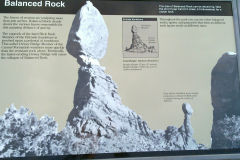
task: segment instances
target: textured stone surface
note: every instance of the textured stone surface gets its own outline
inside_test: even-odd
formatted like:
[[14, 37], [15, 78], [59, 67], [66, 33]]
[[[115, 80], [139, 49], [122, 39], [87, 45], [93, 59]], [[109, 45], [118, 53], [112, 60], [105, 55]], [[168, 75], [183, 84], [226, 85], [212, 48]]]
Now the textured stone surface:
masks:
[[74, 19], [71, 29], [69, 33], [68, 40], [66, 48], [68, 52], [72, 55], [77, 58], [80, 55], [85, 55], [89, 57], [97, 59], [101, 59], [104, 55], [106, 52], [107, 45], [108, 41], [108, 30], [103, 18], [99, 11], [96, 9], [90, 1], [87, 1], [86, 5], [85, 5], [79, 10]]
[[225, 116], [224, 119], [219, 120], [215, 123], [214, 127], [215, 131], [216, 131], [214, 137], [215, 142], [213, 147], [224, 149], [240, 148], [240, 116], [236, 116], [234, 115], [232, 116]]
[[211, 134], [212, 138], [212, 148], [226, 148], [230, 146], [228, 144], [227, 146], [227, 141], [222, 135], [222, 133], [220, 133], [219, 128], [221, 128], [220, 123], [217, 122], [219, 121], [223, 121], [225, 117], [239, 116], [240, 114], [240, 89], [239, 74], [238, 69], [237, 54], [230, 52], [226, 52], [228, 53], [224, 53], [215, 66], [212, 71], [211, 89], [211, 93], [212, 103], [214, 109], [213, 114], [213, 125]]
[[39, 121], [34, 113], [29, 113], [27, 108], [22, 107], [18, 110], [13, 105], [7, 109], [4, 115], [0, 116], [0, 157], [15, 157], [24, 156], [47, 155], [52, 154], [52, 150], [50, 149], [50, 145], [55, 134], [57, 134], [57, 124], [52, 117], [44, 116], [39, 119]]

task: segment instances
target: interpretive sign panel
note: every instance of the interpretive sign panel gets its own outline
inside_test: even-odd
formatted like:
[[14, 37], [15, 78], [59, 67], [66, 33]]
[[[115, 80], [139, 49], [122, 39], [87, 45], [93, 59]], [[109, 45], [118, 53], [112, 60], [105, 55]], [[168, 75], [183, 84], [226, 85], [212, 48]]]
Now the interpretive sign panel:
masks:
[[1, 0], [0, 5], [0, 114], [0, 157], [54, 156], [65, 155], [89, 155], [112, 157], [114, 153], [133, 152], [133, 156], [170, 155], [206, 153], [216, 153], [222, 149], [232, 152], [240, 148], [240, 86], [238, 66], [238, 44], [235, 32], [237, 28], [234, 24], [233, 5], [232, 1], [133, 1], [97, 0], [88, 1], [72, 0], [34, 0], [30, 1], [18, 0]]

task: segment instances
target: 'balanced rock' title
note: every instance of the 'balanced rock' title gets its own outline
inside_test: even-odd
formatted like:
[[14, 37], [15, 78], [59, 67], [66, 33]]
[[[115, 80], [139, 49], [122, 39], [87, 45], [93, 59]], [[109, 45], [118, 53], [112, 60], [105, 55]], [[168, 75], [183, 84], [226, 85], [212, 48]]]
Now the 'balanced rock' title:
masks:
[[13, 1], [9, 0], [5, 0], [4, 6], [8, 6], [17, 7], [17, 6], [22, 7], [44, 7], [42, 6], [47, 7], [54, 7], [61, 8], [65, 7], [65, 2], [61, 1], [57, 2], [46, 1], [42, 2], [44, 1], [33, 1], [35, 2], [29, 1], [21, 1], [15, 0]]

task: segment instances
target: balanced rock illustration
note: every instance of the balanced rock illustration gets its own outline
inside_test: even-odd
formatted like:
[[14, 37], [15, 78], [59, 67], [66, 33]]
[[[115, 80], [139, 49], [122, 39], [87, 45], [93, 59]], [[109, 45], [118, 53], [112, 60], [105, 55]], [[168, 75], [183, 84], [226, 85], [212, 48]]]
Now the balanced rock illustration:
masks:
[[142, 40], [138, 33], [138, 31], [137, 26], [133, 25], [132, 25], [131, 29], [132, 35], [132, 42], [129, 48], [125, 48], [127, 49], [124, 51], [133, 52], [141, 53], [150, 52], [150, 53], [155, 52], [155, 50], [154, 46], [147, 46]]
[[[75, 57], [80, 65], [78, 73], [78, 80], [74, 96], [74, 107], [68, 117], [68, 124], [74, 128], [75, 128], [75, 135], [80, 138], [83, 137], [95, 137], [95, 142], [100, 143], [95, 151], [96, 152], [142, 151], [180, 150], [189, 149], [198, 149], [205, 148], [201, 145], [198, 145], [192, 137], [192, 129], [190, 123], [190, 116], [192, 113], [191, 105], [185, 103], [183, 109], [185, 116], [185, 118], [183, 126], [179, 128], [173, 127], [168, 127], [166, 131], [159, 130], [155, 131], [151, 130], [143, 119], [129, 108], [123, 105], [117, 91], [117, 86], [113, 81], [111, 77], [104, 72], [104, 67], [100, 66], [98, 60], [104, 56], [106, 51], [108, 36], [107, 27], [101, 15], [93, 5], [91, 2], [87, 2], [77, 14], [73, 22], [69, 35], [67, 47], [69, 53]], [[132, 30], [136, 37], [138, 37], [133, 28]], [[87, 38], [86, 42], [82, 42]], [[87, 32], [90, 36], [86, 35]]]
[[240, 125], [239, 127], [240, 121], [240, 87], [239, 74], [238, 65], [237, 54], [232, 52], [228, 52], [224, 53], [215, 66], [212, 71], [211, 88], [211, 92], [212, 104], [214, 109], [213, 114], [213, 123], [211, 135], [212, 137], [212, 148], [240, 148]]
[[73, 56], [77, 58], [79, 58], [80, 55], [84, 55], [90, 58], [97, 59], [101, 59], [105, 55], [108, 42], [108, 30], [103, 18], [99, 12], [92, 4], [90, 1], [86, 1], [87, 4], [82, 7], [78, 12], [75, 17], [69, 35], [66, 48], [69, 53]]
[[194, 150], [205, 149], [205, 146], [197, 143], [193, 138], [193, 130], [191, 126], [190, 118], [193, 112], [191, 105], [185, 102], [182, 106], [184, 117], [183, 125], [179, 128], [172, 126], [168, 126], [166, 130], [151, 130], [143, 119], [132, 110], [122, 104], [121, 99], [117, 91], [117, 87], [110, 76], [104, 72], [104, 67], [100, 66], [99, 61], [105, 55], [108, 42], [108, 30], [102, 16], [89, 0], [80, 10], [77, 14], [72, 24], [67, 43], [67, 49], [70, 54], [77, 59], [80, 66], [78, 73], [78, 79], [74, 96], [74, 106], [68, 117], [66, 125], [62, 131], [58, 132], [56, 123], [52, 117], [44, 116], [38, 120], [37, 116], [33, 113], [29, 113], [28, 109], [21, 107], [19, 110], [12, 106], [0, 117], [0, 157], [15, 157], [36, 156], [59, 155], [99, 153], [133, 152], [156, 151], [187, 150]]

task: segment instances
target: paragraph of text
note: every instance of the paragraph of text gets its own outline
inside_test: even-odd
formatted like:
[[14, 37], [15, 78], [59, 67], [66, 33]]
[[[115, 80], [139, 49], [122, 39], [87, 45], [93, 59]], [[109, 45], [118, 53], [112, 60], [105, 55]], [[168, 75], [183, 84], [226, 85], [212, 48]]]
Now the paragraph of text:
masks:
[[195, 27], [199, 28], [204, 27], [208, 27], [210, 25], [224, 25], [225, 23], [225, 22], [224, 18], [209, 18], [205, 17], [199, 18], [189, 18], [191, 17], [186, 18], [182, 17], [184, 18], [161, 18], [159, 19], [160, 27], [176, 28], [179, 27]]

